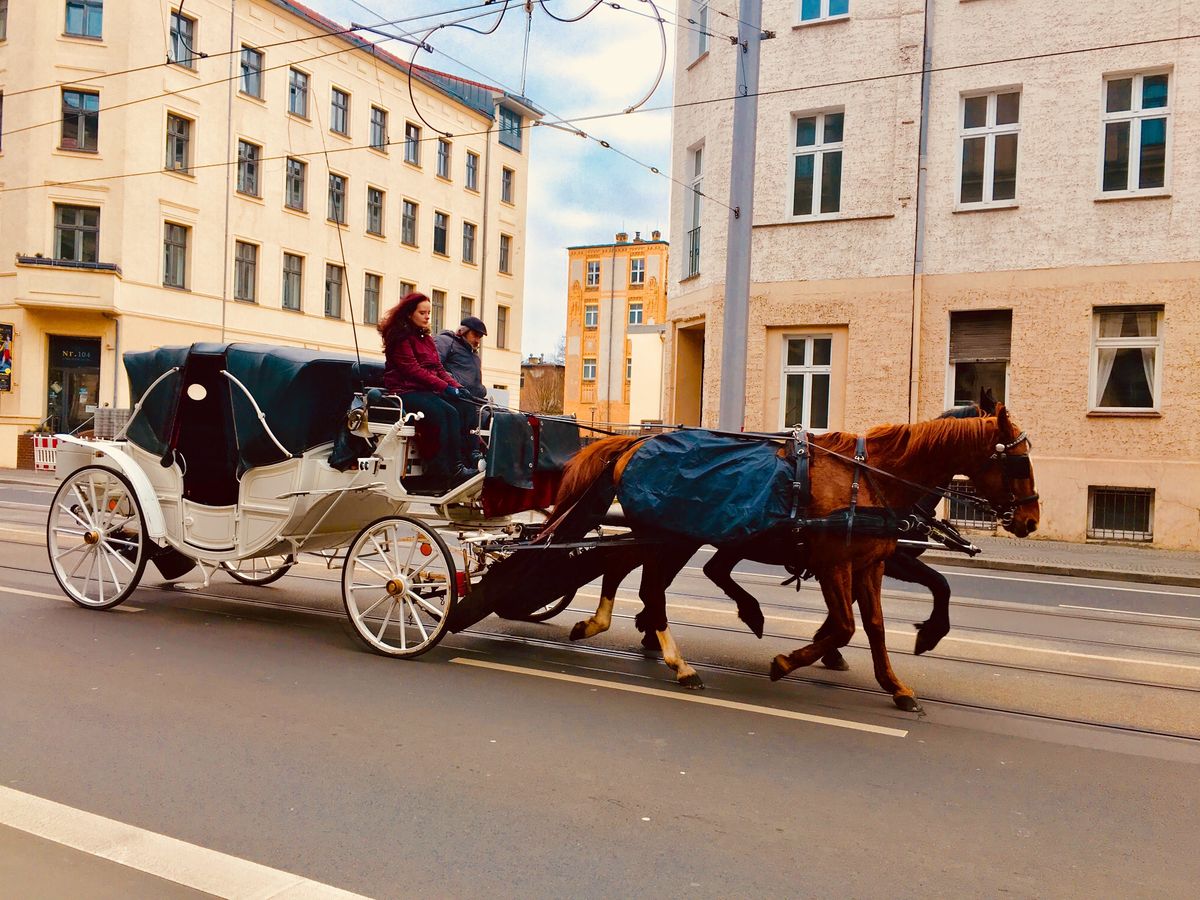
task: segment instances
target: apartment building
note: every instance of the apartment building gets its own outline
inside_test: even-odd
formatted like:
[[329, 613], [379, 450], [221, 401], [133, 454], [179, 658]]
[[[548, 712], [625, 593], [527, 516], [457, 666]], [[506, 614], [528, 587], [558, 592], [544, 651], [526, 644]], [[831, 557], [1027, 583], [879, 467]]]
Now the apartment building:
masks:
[[[1032, 436], [1043, 515], [1039, 536], [1062, 539], [1147, 541], [1163, 547], [1200, 547], [1200, 414], [1190, 394], [1200, 352], [1200, 178], [1200, 41], [1177, 38], [1200, 31], [1200, 5], [1178, 0], [1142, 8], [1134, 19], [1115, 0], [1066, 0], [1049, 6], [1028, 0], [765, 0], [762, 26], [775, 34], [761, 45], [745, 427], [862, 430], [875, 423], [927, 419], [991, 386]], [[672, 238], [686, 248], [671, 270], [667, 341], [667, 404], [671, 421], [716, 423], [724, 294], [732, 102], [688, 103], [732, 95], [735, 60], [729, 44], [692, 31], [679, 31], [673, 145]], [[683, 1], [679, 11], [726, 32], [736, 3]], [[921, 126], [927, 128], [927, 179], [918, 181]], [[927, 44], [932, 61], [923, 98], [922, 58]]]
[[665, 328], [668, 245], [656, 229], [647, 241], [638, 231], [631, 240], [627, 232], [616, 233], [614, 242], [568, 247], [568, 284], [564, 400], [564, 411], [590, 423], [662, 423], [662, 365]]
[[404, 294], [416, 288], [432, 297], [436, 326], [454, 327], [468, 313], [489, 325], [483, 351], [485, 383], [507, 402], [519, 383], [530, 123], [540, 115], [528, 103], [497, 88], [409, 64], [387, 50], [404, 44], [371, 45], [315, 11], [288, 0], [49, 0], [0, 4], [0, 332], [12, 331], [9, 391], [0, 380], [0, 466], [13, 466], [17, 435], [44, 422], [60, 432], [85, 426], [96, 407], [129, 405], [122, 352], [193, 341], [253, 341], [380, 356], [376, 322]]

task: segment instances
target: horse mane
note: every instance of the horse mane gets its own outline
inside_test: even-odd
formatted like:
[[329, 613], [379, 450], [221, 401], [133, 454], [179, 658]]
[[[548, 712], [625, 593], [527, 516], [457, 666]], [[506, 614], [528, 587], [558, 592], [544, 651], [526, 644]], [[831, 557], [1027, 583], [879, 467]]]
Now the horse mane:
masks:
[[612, 435], [586, 446], [570, 459], [565, 468], [554, 506], [555, 511], [566, 508], [578, 501], [611, 463], [645, 437], [637, 435]]
[[[994, 435], [995, 417], [965, 418], [952, 416], [911, 424], [880, 425], [866, 431], [868, 460], [873, 465], [905, 467], [920, 459], [927, 459], [931, 450], [945, 456], [958, 456], [977, 452], [982, 445], [991, 441]], [[847, 432], [833, 432], [813, 437], [814, 444], [844, 456], [853, 456], [856, 446], [857, 435]]]

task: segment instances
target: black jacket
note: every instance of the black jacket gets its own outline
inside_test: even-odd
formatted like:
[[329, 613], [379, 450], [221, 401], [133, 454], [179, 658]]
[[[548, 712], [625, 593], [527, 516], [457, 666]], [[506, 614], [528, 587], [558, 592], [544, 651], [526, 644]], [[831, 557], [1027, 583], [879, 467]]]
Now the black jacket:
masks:
[[481, 356], [467, 342], [463, 337], [450, 330], [445, 330], [436, 336], [435, 342], [443, 367], [458, 383], [469, 390], [472, 395], [481, 399], [486, 397], [487, 392], [482, 382]]

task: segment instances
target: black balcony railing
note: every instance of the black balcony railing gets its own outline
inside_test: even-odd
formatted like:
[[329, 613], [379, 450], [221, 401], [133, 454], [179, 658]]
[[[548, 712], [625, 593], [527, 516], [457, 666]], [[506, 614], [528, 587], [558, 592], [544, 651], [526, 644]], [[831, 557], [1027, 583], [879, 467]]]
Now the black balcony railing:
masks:
[[698, 226], [687, 232], [688, 248], [688, 254], [687, 277], [698, 275], [700, 271], [700, 234], [701, 228]]

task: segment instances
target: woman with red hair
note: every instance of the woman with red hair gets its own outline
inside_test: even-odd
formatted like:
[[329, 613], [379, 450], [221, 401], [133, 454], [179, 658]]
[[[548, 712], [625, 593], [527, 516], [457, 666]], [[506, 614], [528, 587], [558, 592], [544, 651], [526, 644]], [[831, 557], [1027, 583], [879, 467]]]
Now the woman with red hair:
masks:
[[477, 471], [469, 467], [467, 453], [472, 422], [478, 418], [478, 407], [469, 400], [471, 394], [443, 369], [433, 338], [430, 334], [431, 301], [421, 293], [406, 294], [378, 323], [386, 357], [384, 384], [388, 390], [400, 396], [406, 413], [419, 412], [424, 414], [420, 429], [431, 427], [436, 430], [440, 445], [439, 450], [423, 460], [430, 485], [440, 493], [472, 477]]

